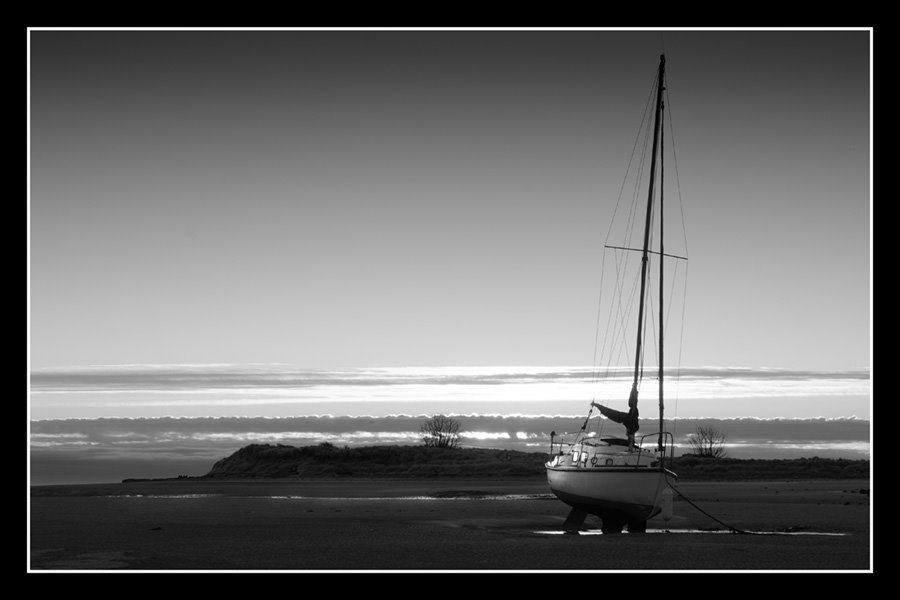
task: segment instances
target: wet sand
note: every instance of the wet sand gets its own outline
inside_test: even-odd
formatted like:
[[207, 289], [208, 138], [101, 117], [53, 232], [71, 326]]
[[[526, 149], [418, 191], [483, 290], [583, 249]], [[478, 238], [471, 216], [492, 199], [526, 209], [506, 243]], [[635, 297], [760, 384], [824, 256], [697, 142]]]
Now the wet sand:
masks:
[[[650, 519], [647, 534], [600, 535], [599, 520], [589, 516], [581, 536], [560, 534], [568, 507], [551, 495], [543, 478], [523, 481], [426, 480], [196, 481], [159, 481], [112, 484], [32, 487], [30, 503], [30, 570], [144, 570], [431, 571], [682, 571], [748, 570], [783, 571], [869, 571], [871, 566], [869, 481], [863, 480], [678, 483], [678, 490], [723, 526], [676, 495], [672, 520]], [[730, 527], [758, 534], [729, 533]]]

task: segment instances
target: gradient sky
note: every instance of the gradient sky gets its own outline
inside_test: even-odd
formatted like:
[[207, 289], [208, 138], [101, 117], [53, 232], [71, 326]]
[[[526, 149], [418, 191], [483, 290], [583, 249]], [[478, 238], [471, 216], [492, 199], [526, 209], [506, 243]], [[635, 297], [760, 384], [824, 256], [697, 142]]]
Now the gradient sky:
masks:
[[594, 349], [599, 257], [659, 55], [664, 50], [691, 264], [681, 364], [830, 370], [870, 366], [870, 33], [866, 31], [652, 31], [369, 31], [32, 31], [30, 35], [30, 359], [32, 369], [99, 364], [184, 363], [287, 363], [308, 368], [449, 365], [590, 365]]

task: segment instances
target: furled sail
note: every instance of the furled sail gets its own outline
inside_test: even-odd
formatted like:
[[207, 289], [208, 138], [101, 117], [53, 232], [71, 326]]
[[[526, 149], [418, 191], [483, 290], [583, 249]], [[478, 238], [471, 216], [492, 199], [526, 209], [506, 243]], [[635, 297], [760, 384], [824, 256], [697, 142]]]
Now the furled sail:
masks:
[[592, 406], [598, 408], [601, 414], [613, 421], [621, 424], [625, 426], [629, 440], [633, 440], [634, 434], [639, 430], [639, 424], [637, 402], [637, 388], [632, 388], [631, 394], [629, 400], [629, 410], [626, 412], [614, 409], [592, 402]]
[[638, 411], [636, 407], [631, 409], [627, 412], [620, 411], [600, 405], [597, 406], [602, 414], [613, 421], [624, 425], [627, 433], [631, 436], [639, 429], [638, 418]]

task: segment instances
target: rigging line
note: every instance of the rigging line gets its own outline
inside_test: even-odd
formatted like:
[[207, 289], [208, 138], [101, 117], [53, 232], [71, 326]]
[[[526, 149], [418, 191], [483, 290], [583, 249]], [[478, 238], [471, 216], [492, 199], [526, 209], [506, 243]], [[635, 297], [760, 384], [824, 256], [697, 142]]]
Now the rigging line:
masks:
[[635, 223], [641, 204], [640, 199], [643, 195], [642, 193], [641, 184], [644, 178], [643, 173], [647, 160], [648, 149], [651, 147], [651, 136], [652, 128], [648, 121], [644, 136], [644, 143], [634, 185], [632, 196], [632, 212], [629, 220], [626, 224], [626, 233], [624, 246], [632, 246], [632, 237], [635, 233]]
[[[628, 349], [627, 335], [628, 323], [630, 319], [630, 314], [633, 309], [633, 300], [637, 287], [637, 275], [632, 281], [631, 291], [625, 304], [629, 307], [626, 311], [623, 307], [622, 299], [624, 295], [625, 283], [624, 275], [626, 271], [619, 253], [613, 253], [613, 261], [616, 271], [616, 277], [614, 283], [614, 296], [610, 303], [609, 311], [605, 330], [611, 334], [605, 340], [601, 355], [601, 361], [608, 345], [609, 353], [606, 364], [605, 378], [609, 378], [609, 371], [615, 356], [620, 332], [622, 336], [622, 343], [625, 349]], [[619, 354], [621, 355], [621, 348]]]
[[[671, 278], [670, 292], [668, 305], [665, 320], [663, 326], [663, 332], [667, 339], [672, 339], [668, 335], [668, 326], [671, 322], [671, 312], [674, 302], [674, 296], [675, 284], [678, 279], [679, 261], [676, 261]], [[675, 402], [675, 413], [677, 416], [678, 380], [679, 375], [676, 370], [674, 385], [675, 392], [674, 396]], [[678, 370], [680, 371], [680, 356], [681, 344], [683, 344], [683, 329], [682, 334], [679, 340]], [[684, 304], [682, 301], [682, 308], [684, 311]]]
[[[631, 319], [631, 312], [635, 306], [632, 300], [637, 292], [637, 276], [632, 279], [631, 288], [626, 305], [627, 309], [623, 308], [622, 298], [625, 294], [625, 283], [624, 274], [619, 271], [619, 264], [616, 262], [616, 277], [614, 294], [615, 304], [611, 299], [609, 309], [609, 314], [607, 318], [606, 331], [610, 333], [603, 348], [605, 353], [608, 344], [609, 352], [608, 357], [605, 362], [606, 368], [604, 374], [604, 379], [609, 379], [611, 367], [616, 359], [616, 348], [620, 349], [617, 354], [621, 357], [623, 347], [628, 352], [628, 323]], [[615, 316], [613, 313], [615, 308]]]
[[[651, 351], [652, 350], [651, 356], [657, 355], [658, 346], [658, 342], [656, 334], [656, 326], [655, 319], [651, 317], [654, 313], [652, 286], [653, 285], [652, 278], [648, 276], [647, 287], [647, 307], [645, 321], [649, 326], [644, 328], [644, 342], [642, 347], [641, 366], [641, 378], [643, 378], [643, 374], [645, 362], [646, 350], [650, 345], [647, 340], [649, 336], [652, 343]], [[648, 271], [651, 271], [651, 261], [648, 259]]]
[[[665, 91], [669, 114], [670, 143], [674, 167], [676, 188], [679, 201], [685, 256], [689, 256], [687, 240], [683, 197], [681, 192], [679, 171], [677, 159], [676, 138], [674, 131], [674, 119], [671, 100], [669, 99], [668, 84]], [[684, 330], [686, 318], [687, 290], [689, 270], [689, 264], [685, 264], [683, 286], [681, 319], [680, 327], [678, 357], [676, 377], [675, 396], [675, 414], [677, 418], [680, 395], [680, 377], [683, 361]], [[677, 421], [673, 421], [673, 437], [676, 432]]]
[[596, 435], [597, 439], [601, 436], [604, 426], [606, 420], [599, 415], [598, 414], [597, 424], [595, 425]]
[[[637, 143], [641, 136], [641, 129], [644, 133], [644, 142], [642, 146], [633, 190], [630, 210], [625, 222], [626, 244], [630, 244], [631, 238], [634, 234], [636, 217], [638, 213], [639, 200], [648, 151], [650, 144], [650, 135], [653, 130], [649, 118], [649, 107], [653, 101], [655, 88], [658, 87], [658, 72], [653, 78], [641, 122], [641, 126], [636, 137], [625, 178], [621, 187], [614, 215], [617, 214], [621, 201], [621, 196], [628, 178], [635, 155]], [[616, 338], [621, 330], [624, 341], [619, 348], [619, 355], [623, 349], [628, 350], [627, 335], [627, 323], [623, 320], [620, 328], [615, 329], [609, 347], [610, 352], [609, 356], [610, 366], [614, 356]], [[623, 257], [616, 256], [617, 282], [622, 280], [621, 273], [625, 271], [630, 258], [627, 254]], [[617, 293], [616, 297], [618, 301], [617, 314], [621, 316], [623, 312], [621, 305], [624, 290], [620, 284], [616, 289]], [[607, 324], [607, 331], [611, 331], [610, 322], [613, 316], [613, 307], [611, 303]], [[607, 234], [607, 242], [612, 234], [615, 219], [612, 219]], [[601, 358], [605, 351], [606, 343], [601, 349]], [[608, 365], [605, 377], [609, 377], [610, 369]], [[633, 287], [630, 298], [634, 297], [635, 291]], [[631, 308], [625, 313], [630, 316]]]
[[[674, 164], [674, 169], [676, 189], [679, 202], [685, 257], [689, 256], [687, 240], [683, 197], [681, 192], [679, 171], [677, 157], [676, 137], [674, 131], [674, 118], [671, 99], [669, 93], [671, 78], [668, 76], [664, 90], [666, 105], [668, 112], [668, 121], [670, 133], [669, 138], [671, 149], [671, 154]], [[683, 284], [682, 304], [677, 365], [675, 380], [675, 396], [674, 401], [676, 418], [678, 413], [680, 393], [680, 376], [682, 368], [684, 335], [687, 295], [687, 287], [689, 268], [689, 264], [685, 264], [685, 268]], [[672, 432], [674, 437], [677, 431], [677, 418], [672, 421]], [[678, 261], [676, 261], [676, 270], [677, 272]], [[673, 277], [673, 291], [675, 282]]]
[[[644, 130], [644, 143], [642, 147], [641, 157], [636, 170], [636, 177], [631, 199], [630, 210], [625, 223], [624, 242], [626, 246], [631, 244], [632, 236], [634, 233], [637, 216], [639, 209], [640, 183], [643, 178], [644, 165], [646, 164], [646, 156], [650, 141], [650, 128], [649, 121], [647, 126]], [[617, 281], [622, 281], [622, 273], [627, 272], [627, 268], [631, 258], [628, 254], [622, 255], [616, 254]], [[621, 307], [618, 313], [621, 317]], [[607, 323], [607, 330], [609, 330], [609, 323]], [[621, 295], [618, 300], [621, 302]]]
[[[628, 306], [627, 310], [622, 308], [622, 300], [623, 290], [621, 286], [617, 288], [618, 293], [617, 297], [618, 301], [617, 307], [617, 325], [614, 327], [608, 326], [608, 330], [612, 331], [612, 335], [610, 339], [610, 355], [608, 361], [606, 372], [606, 377], [609, 377], [609, 371], [612, 366], [615, 348], [619, 347], [618, 358], [620, 362], [623, 348], [628, 351], [628, 324], [631, 320], [631, 311], [635, 309], [633, 300], [637, 292], [639, 277], [636, 273], [632, 279], [631, 290], [626, 305]], [[617, 283], [624, 285], [623, 276], [617, 277]], [[621, 333], [621, 342], [617, 341]]]
[[[653, 334], [652, 341], [656, 342], [655, 320], [650, 316], [654, 314], [653, 305], [653, 295], [652, 291], [653, 277], [648, 277], [646, 283], [646, 300], [649, 306], [643, 317], [645, 323], [649, 322], [650, 326], [643, 329], [644, 337], [642, 341], [642, 349], [640, 359], [640, 378], [643, 379], [648, 336], [651, 329]], [[650, 216], [648, 248], [652, 247], [655, 237], [655, 224], [656, 210], [652, 210]], [[647, 273], [653, 273], [653, 254], [647, 256], [647, 262], [646, 269]], [[653, 350], [658, 349], [655, 344]], [[651, 193], [655, 190], [650, 190]]]
[[[678, 280], [678, 270], [680, 261], [676, 259], [674, 266], [674, 272], [670, 275], [671, 279], [670, 292], [668, 300], [668, 305], [666, 312], [665, 321], [663, 325], [663, 334], [667, 335], [668, 331], [668, 327], [671, 317], [671, 312], [674, 302], [675, 295], [674, 293], [676, 281]], [[665, 183], [662, 181], [661, 185]], [[661, 256], [660, 260], [662, 260]]]
[[600, 327], [600, 316], [602, 311], [603, 289], [603, 283], [605, 272], [605, 264], [606, 248], [604, 248], [601, 257], [600, 290], [598, 295], [597, 312], [595, 323], [595, 336], [592, 363], [593, 370], [591, 380], [592, 385], [596, 383], [599, 373], [599, 368], [597, 359], [597, 355]]
[[[681, 331], [679, 338], [678, 364], [678, 368], [676, 376], [675, 401], [675, 414], [678, 415], [678, 410], [679, 386], [676, 384], [680, 383], [680, 375], [682, 363], [682, 353], [684, 334], [683, 336], [684, 329], [687, 292], [687, 286], [689, 265], [685, 264], [685, 269], [682, 306]], [[673, 425], [673, 439], [675, 435], [675, 429]]]
[[[632, 278], [632, 284], [630, 293], [627, 302], [627, 308], [625, 313], [620, 322], [619, 328], [622, 339], [619, 348], [619, 355], [616, 361], [620, 364], [630, 364], [632, 354], [629, 348], [629, 340], [633, 332], [629, 329], [629, 325], [632, 321], [632, 317], [633, 313], [636, 309], [635, 305], [638, 304], [634, 300], [639, 294], [640, 278], [640, 274], [635, 272]], [[626, 353], [623, 358], [623, 351]]]
[[[616, 276], [613, 283], [612, 298], [609, 303], [609, 309], [605, 329], [610, 334], [605, 338], [604, 343], [601, 347], [600, 360], [597, 364], [598, 373], [601, 364], [605, 364], [606, 368], [603, 377], [607, 380], [615, 355], [620, 333], [622, 337], [621, 343], [626, 351], [628, 350], [627, 333], [628, 324], [633, 306], [633, 301], [637, 288], [637, 275], [633, 278], [630, 292], [625, 305], [629, 307], [624, 310], [622, 300], [625, 293], [625, 280], [624, 276], [627, 271], [624, 267], [618, 253], [612, 253], [612, 259], [616, 272]], [[618, 354], [621, 355], [621, 346]], [[604, 272], [606, 269], [604, 260]], [[605, 361], [603, 355], [607, 355]]]
[[591, 405], [589, 411], [585, 420], [581, 428], [580, 433], [584, 433], [586, 428], [589, 423], [593, 409], [593, 405]]
[[[649, 121], [647, 121], [647, 125], [644, 129], [644, 142], [641, 150], [641, 154], [636, 171], [633, 191], [631, 197], [630, 209], [624, 224], [625, 228], [624, 235], [624, 240], [626, 245], [630, 245], [636, 222], [639, 208], [640, 183], [643, 178], [643, 172], [646, 161], [647, 148], [649, 147], [649, 131], [650, 133]], [[631, 258], [628, 254], [623, 255], [613, 255], [616, 257], [617, 281], [621, 281], [621, 273], [627, 272], [627, 268]], [[610, 228], [614, 225], [611, 221]]]
[[622, 299], [625, 289], [625, 280], [624, 276], [627, 271], [623, 268], [619, 268], [620, 264], [617, 261], [616, 266], [618, 290], [615, 319], [611, 319], [615, 325], [608, 328], [614, 332], [611, 341], [611, 352], [618, 344], [618, 335], [621, 330], [623, 338], [622, 342], [627, 348], [627, 326], [633, 307], [633, 300], [637, 287], [637, 281], [636, 277], [633, 278], [631, 288], [627, 300], [623, 306]]
[[681, 214], [683, 235], [685, 252], [685, 256], [689, 256], [688, 252], [686, 230], [683, 204], [680, 186], [680, 181], [678, 168], [674, 129], [674, 121], [668, 91], [669, 84], [667, 78], [666, 86], [664, 90], [668, 112], [668, 119], [670, 131], [670, 141], [672, 149], [672, 156], [675, 168], [675, 174], [676, 188], [679, 200], [679, 206]]
[[[652, 99], [652, 85], [645, 106], [636, 136], [631, 157], [629, 159], [629, 169], [623, 182], [622, 189], [624, 189], [625, 184], [628, 180], [628, 174], [631, 170], [631, 165], [634, 158], [637, 147], [637, 143], [640, 139], [643, 131], [644, 137], [644, 141], [641, 147], [640, 156], [634, 171], [635, 177], [635, 186], [639, 186], [642, 178], [643, 166], [645, 162], [646, 151], [648, 144], [646, 132], [650, 130], [650, 110]], [[632, 203], [630, 209], [631, 213], [626, 220], [626, 225], [628, 228], [635, 218], [634, 214], [637, 209], [635, 201], [636, 192], [632, 192]], [[608, 242], [615, 221], [611, 220], [606, 240]]]
[[[607, 344], [610, 344], [610, 334], [604, 340], [600, 350], [600, 354], [593, 364], [595, 370], [594, 383], [599, 378], [601, 365], [604, 361]], [[609, 311], [606, 322], [605, 331], [610, 332], [610, 324], [612, 321], [612, 314], [615, 303], [614, 302], [620, 292], [617, 284], [610, 292], [611, 296], [609, 303]], [[598, 311], [595, 335], [595, 346], [600, 333], [600, 314], [602, 310], [602, 303], [601, 301]], [[607, 269], [606, 263], [607, 259], [607, 254], [604, 248], [601, 273], [605, 273]], [[613, 282], [618, 284], [618, 275]], [[601, 299], [602, 297], [602, 288], [601, 290]]]
[[671, 282], [669, 300], [665, 320], [664, 334], [668, 335], [668, 325], [670, 321], [671, 311], [674, 301], [674, 292], [676, 280], [677, 280], [679, 264], [680, 260], [675, 262], [674, 271], [671, 277]]
[[[650, 119], [645, 119], [641, 124], [644, 137], [644, 142], [641, 149], [641, 153], [635, 173], [635, 177], [630, 206], [630, 211], [624, 223], [624, 245], [630, 246], [635, 230], [635, 224], [639, 211], [641, 191], [641, 183], [644, 178], [643, 173], [645, 166], [647, 162], [646, 158], [650, 144], [650, 136], [652, 129]], [[610, 222], [610, 233], [607, 237], [606, 242], [608, 244], [614, 222]], [[625, 256], [626, 265], [630, 257]], [[654, 78], [654, 85], [656, 84], [657, 78]]]
[[656, 84], [657, 74], [654, 78], [644, 109], [633, 146], [632, 152], [627, 163], [625, 175], [622, 182], [617, 200], [607, 233], [606, 237], [606, 241], [608, 241], [617, 212], [624, 188], [627, 181], [639, 139], [644, 128], [644, 124], [648, 117], [653, 95], [653, 90]]
[[[616, 268], [616, 275], [615, 286], [613, 292], [613, 299], [610, 300], [609, 313], [607, 318], [606, 331], [610, 333], [604, 341], [601, 356], [601, 360], [606, 366], [604, 375], [604, 379], [608, 379], [610, 368], [617, 343], [618, 331], [618, 327], [614, 327], [612, 323], [622, 323], [621, 318], [617, 321], [613, 315], [614, 309], [617, 309], [616, 315], [621, 315], [622, 311], [623, 280], [614, 256], [614, 264]], [[607, 345], [609, 349], [609, 356], [607, 360], [603, 362], [603, 354], [606, 353]]]
[[[644, 125], [648, 120], [653, 97], [653, 91], [658, 75], [653, 79], [638, 129], [634, 141], [632, 150], [626, 167], [626, 171], [622, 181], [606, 237], [608, 243], [621, 201], [623, 192], [633, 163], [641, 133], [645, 129]], [[601, 272], [601, 284], [595, 328], [595, 343], [592, 364], [595, 368], [592, 378], [594, 384], [599, 374], [599, 364], [597, 358], [597, 343], [600, 331], [599, 325], [602, 308], [603, 278], [605, 271], [605, 248], [604, 251]], [[646, 134], [642, 156], [646, 154]], [[633, 215], [635, 210], [635, 205], [633, 200], [631, 211]], [[626, 223], [633, 221], [633, 217], [626, 218]], [[638, 184], [641, 179], [638, 175]], [[602, 361], [602, 348], [601, 350], [601, 363]], [[609, 320], [606, 325], [608, 330]]]
[[[659, 357], [659, 338], [656, 332], [656, 319], [650, 319], [652, 329], [651, 333], [653, 334], [653, 352], [654, 350], [653, 356]], [[654, 308], [653, 303], [653, 296], [650, 296], [649, 300], [650, 304], [650, 308], [651, 312]], [[659, 325], [660, 331], [665, 332], [663, 329], [663, 325], [661, 322]], [[652, 311], [650, 314], [654, 314]]]

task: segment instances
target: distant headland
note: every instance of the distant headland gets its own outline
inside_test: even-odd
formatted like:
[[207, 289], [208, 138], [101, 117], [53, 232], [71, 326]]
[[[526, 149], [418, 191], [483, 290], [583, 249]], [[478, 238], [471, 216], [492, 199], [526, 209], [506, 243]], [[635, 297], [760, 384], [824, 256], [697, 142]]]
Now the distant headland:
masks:
[[[541, 453], [475, 448], [437, 448], [411, 445], [340, 447], [326, 442], [317, 445], [297, 447], [280, 444], [251, 444], [216, 462], [208, 473], [198, 476], [180, 475], [169, 478], [141, 479], [124, 479], [123, 483], [139, 481], [273, 479], [369, 478], [384, 479], [489, 478], [515, 479], [543, 477], [547, 454]], [[678, 474], [680, 481], [717, 481], [819, 479], [860, 479], [870, 477], [869, 460], [830, 459], [817, 457], [793, 459], [751, 459], [711, 458], [682, 454], [667, 465]]]

